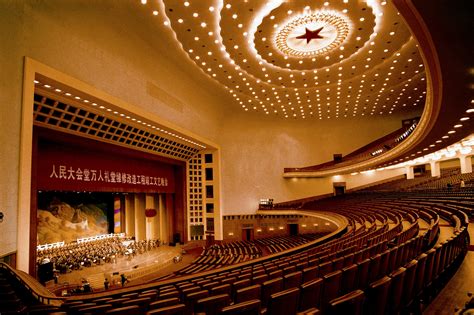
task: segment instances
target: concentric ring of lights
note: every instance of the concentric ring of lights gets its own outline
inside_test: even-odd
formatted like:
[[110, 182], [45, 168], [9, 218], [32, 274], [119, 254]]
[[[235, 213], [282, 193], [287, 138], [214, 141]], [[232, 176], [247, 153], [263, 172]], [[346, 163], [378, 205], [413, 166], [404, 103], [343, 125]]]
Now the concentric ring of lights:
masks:
[[[341, 45], [347, 37], [350, 30], [349, 25], [342, 16], [334, 12], [321, 11], [310, 15], [301, 16], [293, 20], [276, 33], [275, 40], [275, 47], [285, 55], [300, 58], [314, 57], [325, 54]], [[330, 25], [336, 29], [336, 36], [334, 40], [328, 44], [316, 50], [310, 51], [302, 51], [289, 47], [287, 42], [288, 38], [295, 28], [317, 22], [322, 23], [326, 25]]]

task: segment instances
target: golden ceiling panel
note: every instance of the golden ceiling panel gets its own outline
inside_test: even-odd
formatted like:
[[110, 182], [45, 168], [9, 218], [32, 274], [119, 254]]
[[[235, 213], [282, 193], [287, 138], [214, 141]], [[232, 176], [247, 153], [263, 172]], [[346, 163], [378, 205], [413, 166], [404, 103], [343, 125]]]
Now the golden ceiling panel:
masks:
[[416, 111], [421, 114], [425, 102], [426, 86], [425, 70], [417, 44], [403, 20], [390, 2], [370, 0], [364, 1], [354, 0], [320, 1], [297, 0], [289, 1], [278, 0], [268, 1], [253, 0], [217, 1], [187, 1], [166, 0], [159, 2], [161, 15], [153, 11], [175, 36], [183, 49], [200, 69], [224, 87], [236, 102], [228, 105], [241, 110], [287, 118], [310, 119], [329, 119], [378, 115], [388, 115], [402, 111]]

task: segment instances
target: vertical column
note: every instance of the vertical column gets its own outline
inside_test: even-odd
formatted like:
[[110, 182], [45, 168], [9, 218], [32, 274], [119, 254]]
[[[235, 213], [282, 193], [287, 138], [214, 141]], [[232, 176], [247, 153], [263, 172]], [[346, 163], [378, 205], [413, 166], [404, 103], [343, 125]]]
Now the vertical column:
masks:
[[146, 196], [145, 205], [146, 209], [152, 209], [156, 210], [156, 215], [152, 217], [147, 217], [146, 220], [146, 238], [149, 239], [158, 239], [160, 238], [159, 231], [159, 205], [158, 203], [159, 199], [157, 198], [158, 194], [146, 194]]
[[163, 244], [169, 244], [168, 229], [168, 218], [167, 211], [165, 207], [165, 194], [161, 194], [157, 197], [159, 197], [159, 208], [160, 228], [160, 239]]
[[408, 179], [414, 179], [414, 170], [413, 166], [407, 166], [405, 167], [406, 173], [407, 180]]
[[168, 241], [173, 243], [174, 245], [175, 243], [175, 236], [174, 234], [176, 230], [175, 227], [175, 221], [174, 204], [173, 195], [169, 193], [167, 195], [166, 193], [165, 206], [167, 218], [167, 222], [164, 224], [167, 224], [168, 234]]
[[134, 237], [135, 235], [135, 199], [134, 194], [126, 194], [125, 197], [125, 231], [126, 235], [130, 237]]
[[433, 177], [439, 177], [441, 175], [440, 172], [440, 163], [435, 161], [430, 161], [431, 175]]
[[134, 203], [135, 201], [135, 236], [136, 240], [144, 240], [146, 237], [146, 228], [145, 205], [145, 194], [139, 193], [140, 194], [135, 194], [135, 198]]
[[461, 173], [464, 174], [468, 173], [472, 173], [472, 156], [467, 156], [461, 155], [460, 157], [459, 155], [461, 169]]

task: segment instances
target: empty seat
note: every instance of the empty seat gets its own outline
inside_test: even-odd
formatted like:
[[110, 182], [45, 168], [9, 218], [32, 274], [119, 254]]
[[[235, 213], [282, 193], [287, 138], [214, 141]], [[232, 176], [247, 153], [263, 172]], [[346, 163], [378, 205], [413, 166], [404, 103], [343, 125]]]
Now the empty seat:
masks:
[[366, 314], [371, 314], [375, 315], [382, 314], [386, 314], [385, 310], [387, 306], [387, 302], [390, 288], [391, 278], [386, 276], [376, 281], [371, 283], [367, 289]]
[[112, 309], [105, 312], [105, 314], [122, 315], [140, 315], [144, 313], [141, 311], [139, 306], [135, 305], [132, 306], [129, 306], [117, 308]]
[[[368, 281], [370, 283], [374, 281], [379, 278], [380, 267], [381, 259], [381, 255], [379, 254], [376, 255], [370, 258], [369, 268]], [[385, 275], [380, 275], [382, 276], [386, 275], [384, 274]]]
[[186, 296], [183, 301], [186, 305], [187, 311], [189, 313], [193, 312], [195, 303], [199, 300], [205, 298], [209, 296], [209, 292], [206, 290], [201, 290], [203, 291], [194, 292], [187, 295]]
[[145, 314], [149, 315], [187, 315], [186, 308], [185, 304], [175, 304], [177, 305], [168, 306], [150, 311]]
[[78, 309], [78, 313], [83, 314], [102, 314], [106, 312], [108, 310], [112, 309], [112, 305], [110, 304], [105, 304], [103, 305], [97, 305], [95, 306], [82, 308]]
[[233, 315], [260, 315], [260, 307], [261, 303], [260, 300], [250, 300], [252, 301], [248, 301], [240, 303], [225, 307], [221, 310], [220, 314]]
[[151, 300], [150, 298], [138, 298], [134, 299], [131, 299], [122, 303], [122, 307], [133, 305], [135, 305], [139, 306], [140, 310], [144, 313], [148, 310], [148, 305], [150, 304]]
[[345, 294], [352, 291], [356, 289], [358, 284], [357, 279], [358, 266], [357, 264], [353, 264], [353, 265], [345, 267], [342, 270], [341, 287], [340, 294]]
[[402, 295], [402, 305], [408, 306], [412, 301], [413, 299], [414, 285], [416, 273], [417, 260], [413, 260], [408, 263], [405, 266], [406, 269]]
[[234, 298], [234, 303], [239, 303], [250, 300], [259, 299], [260, 299], [261, 295], [261, 285], [257, 284], [258, 285], [253, 285], [248, 287], [242, 288], [236, 291]]
[[392, 279], [389, 294], [387, 305], [388, 306], [386, 310], [387, 314], [397, 314], [400, 309], [401, 304], [404, 285], [404, 280], [406, 268], [401, 267], [396, 270], [389, 275]]
[[310, 309], [315, 308], [320, 308], [320, 303], [322, 291], [323, 280], [322, 278], [318, 278], [302, 284], [300, 288], [300, 295], [299, 302], [298, 311], [305, 312]]
[[263, 308], [266, 308], [268, 302], [272, 294], [283, 290], [283, 279], [281, 278], [277, 278], [264, 282], [262, 285], [261, 299]]
[[304, 283], [315, 279], [318, 278], [319, 274], [319, 266], [310, 266], [312, 267], [305, 268], [303, 271], [303, 277], [302, 282]]
[[322, 277], [323, 276], [333, 271], [333, 268], [332, 261], [328, 261], [319, 265], [319, 273]]
[[379, 268], [379, 272], [378, 276], [381, 277], [386, 274], [390, 273], [389, 267], [390, 251], [386, 250], [388, 251], [384, 251], [381, 255]]
[[345, 265], [344, 262], [345, 258], [344, 257], [340, 257], [338, 258], [337, 258], [332, 261], [333, 269], [334, 270], [338, 270], [342, 269]]
[[283, 315], [296, 314], [298, 306], [299, 288], [293, 288], [286, 290], [272, 294], [268, 302], [267, 310], [264, 310], [264, 314], [275, 315]]
[[358, 263], [358, 283], [357, 288], [364, 289], [367, 287], [369, 278], [369, 273], [370, 259], [366, 259]]
[[249, 279], [245, 279], [238, 281], [234, 283], [233, 282], [232, 289], [232, 296], [235, 296], [236, 291], [242, 288], [247, 287], [251, 285], [251, 280]]
[[180, 295], [179, 291], [175, 290], [172, 290], [164, 292], [163, 293], [160, 291], [158, 299], [163, 300], [163, 299], [176, 298], [174, 297], [179, 298], [180, 296]]
[[222, 309], [230, 304], [230, 299], [229, 295], [225, 294], [218, 295], [212, 296], [198, 300], [195, 304], [194, 309], [194, 313], [204, 313], [207, 315], [214, 315], [219, 313]]
[[231, 296], [232, 290], [232, 288], [230, 284], [224, 284], [211, 288], [210, 293], [210, 295], [214, 295], [227, 294], [230, 296]]
[[175, 297], [172, 298], [160, 300], [150, 303], [148, 307], [150, 311], [151, 310], [161, 308], [172, 305], [179, 304], [179, 298]]
[[255, 284], [261, 284], [269, 279], [268, 275], [266, 274], [261, 274], [252, 278], [252, 283]]
[[327, 308], [329, 303], [329, 302], [339, 296], [341, 280], [342, 276], [342, 272], [338, 270], [324, 276], [323, 277], [323, 290], [321, 302], [321, 309], [324, 313]]
[[363, 314], [364, 298], [364, 292], [361, 290], [355, 290], [335, 299], [334, 299], [329, 302], [329, 308], [327, 314], [342, 314], [359, 315]]
[[300, 286], [302, 282], [302, 273], [301, 271], [297, 271], [289, 274], [287, 274], [283, 277], [284, 279], [284, 289], [287, 289]]

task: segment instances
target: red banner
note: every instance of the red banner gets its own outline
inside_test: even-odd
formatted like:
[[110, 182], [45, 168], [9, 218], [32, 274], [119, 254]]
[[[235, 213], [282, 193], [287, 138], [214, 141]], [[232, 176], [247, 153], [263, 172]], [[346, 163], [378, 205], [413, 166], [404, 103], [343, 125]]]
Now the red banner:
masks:
[[162, 162], [125, 156], [121, 156], [114, 152], [109, 153], [92, 149], [89, 151], [83, 148], [47, 142], [39, 142], [38, 149], [37, 180], [38, 190], [85, 191], [132, 192], [174, 193], [175, 189], [174, 171], [173, 166]]

